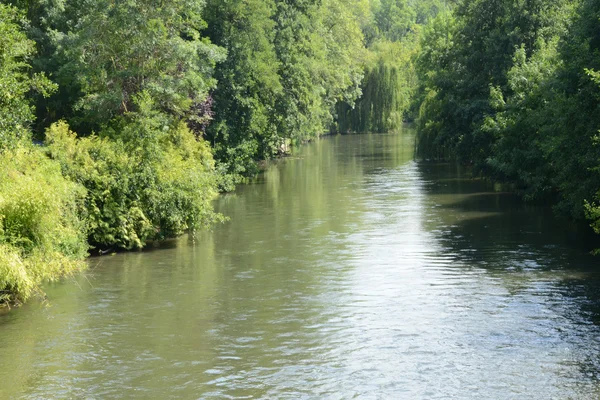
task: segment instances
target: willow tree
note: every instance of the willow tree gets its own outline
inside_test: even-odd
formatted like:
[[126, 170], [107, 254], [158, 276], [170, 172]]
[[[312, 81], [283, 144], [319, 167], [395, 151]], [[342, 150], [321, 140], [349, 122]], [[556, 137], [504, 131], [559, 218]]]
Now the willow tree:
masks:
[[342, 132], [386, 132], [400, 129], [412, 100], [416, 86], [416, 75], [412, 58], [417, 50], [413, 42], [386, 42], [378, 43], [372, 51], [376, 58], [366, 69], [362, 87], [363, 94], [353, 107], [347, 103], [341, 101], [337, 106], [337, 129]]
[[444, 3], [437, 0], [416, 2], [404, 0], [382, 0], [370, 2], [370, 14], [359, 16], [370, 54], [369, 60], [365, 65], [365, 78], [361, 84], [362, 96], [354, 105], [342, 102], [337, 105], [337, 130], [343, 132], [364, 132], [373, 131], [382, 132], [398, 130], [406, 119], [414, 117], [413, 102], [417, 87], [417, 79], [414, 60], [419, 51], [419, 39], [422, 26], [446, 7]]

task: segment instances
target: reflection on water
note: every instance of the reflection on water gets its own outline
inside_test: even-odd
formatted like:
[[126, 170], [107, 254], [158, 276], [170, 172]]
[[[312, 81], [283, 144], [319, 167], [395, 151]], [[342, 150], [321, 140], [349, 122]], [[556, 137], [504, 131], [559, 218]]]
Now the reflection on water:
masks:
[[480, 398], [591, 399], [600, 397], [600, 278], [595, 259], [571, 243], [562, 224], [547, 209], [522, 205], [512, 194], [493, 192], [486, 183], [475, 180], [455, 165], [414, 162], [412, 130], [399, 135], [332, 136], [306, 146], [294, 156], [271, 166], [257, 182], [217, 199], [217, 208], [232, 220], [194, 239], [184, 238], [158, 250], [92, 259], [90, 272], [76, 281], [49, 287], [50, 306], [32, 304], [0, 317], [0, 398], [341, 398]]

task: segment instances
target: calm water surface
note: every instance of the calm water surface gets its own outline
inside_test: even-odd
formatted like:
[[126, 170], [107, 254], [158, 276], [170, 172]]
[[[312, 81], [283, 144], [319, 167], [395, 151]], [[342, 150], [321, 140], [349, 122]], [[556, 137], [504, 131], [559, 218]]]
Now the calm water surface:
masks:
[[258, 182], [217, 199], [217, 209], [232, 220], [192, 240], [188, 236], [155, 250], [91, 259], [89, 272], [75, 280], [48, 287], [49, 304], [34, 303], [0, 316], [0, 398], [48, 398], [317, 399], [595, 399], [600, 397], [600, 279], [598, 260], [588, 255], [547, 209], [521, 205], [512, 194], [499, 193], [450, 164], [419, 163], [413, 160], [413, 133], [329, 137], [306, 146], [295, 155], [270, 167]]

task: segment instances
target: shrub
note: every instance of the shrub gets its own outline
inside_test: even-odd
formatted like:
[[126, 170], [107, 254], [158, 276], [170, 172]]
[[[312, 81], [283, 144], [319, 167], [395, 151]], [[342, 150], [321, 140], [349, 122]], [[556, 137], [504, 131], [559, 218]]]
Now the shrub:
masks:
[[81, 206], [85, 191], [81, 186], [68, 181], [62, 175], [58, 164], [48, 159], [42, 149], [31, 146], [20, 146], [0, 155], [0, 246], [0, 302], [16, 302], [25, 300], [35, 293], [41, 293], [40, 284], [45, 281], [52, 281], [84, 268], [85, 264], [82, 260], [88, 254], [84, 226], [80, 217], [82, 212]]
[[198, 140], [183, 123], [163, 129], [155, 118], [133, 115], [105, 133], [104, 137], [96, 136], [77, 138], [64, 121], [51, 126], [46, 133], [50, 153], [61, 165], [65, 174], [71, 179], [87, 188], [86, 204], [90, 244], [102, 248], [138, 249], [143, 247], [148, 240], [163, 239], [177, 236], [187, 230], [209, 225], [220, 218], [213, 210], [210, 202], [217, 192], [217, 180], [210, 148], [203, 140]]

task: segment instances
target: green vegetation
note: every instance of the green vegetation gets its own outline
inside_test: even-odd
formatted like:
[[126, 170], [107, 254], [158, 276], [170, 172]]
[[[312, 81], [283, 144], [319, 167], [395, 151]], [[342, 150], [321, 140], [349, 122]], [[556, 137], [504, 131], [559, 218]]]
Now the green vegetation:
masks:
[[334, 107], [339, 100], [351, 103], [360, 95], [359, 85], [363, 76], [363, 37], [357, 20], [352, 13], [355, 0], [298, 1], [250, 0], [235, 0], [231, 1], [209, 0], [207, 5], [206, 15], [208, 27], [205, 31], [211, 41], [227, 50], [227, 59], [216, 67], [215, 76], [219, 83], [213, 94], [215, 113], [213, 123], [208, 127], [207, 138], [214, 148], [216, 157], [226, 170], [237, 176], [253, 175], [257, 170], [256, 162], [286, 151], [288, 145], [312, 139], [328, 131], [334, 122]]
[[415, 60], [420, 50], [420, 40], [424, 26], [453, 3], [452, 1], [427, 0], [423, 1], [397, 0], [364, 1], [363, 12], [358, 15], [367, 45], [367, 55], [364, 66], [365, 75], [361, 85], [362, 95], [356, 103], [348, 102], [340, 102], [337, 106], [337, 132], [385, 132], [399, 130], [404, 121], [414, 119], [416, 114], [414, 98], [418, 88], [418, 82], [415, 66]]
[[25, 96], [31, 91], [37, 91], [46, 96], [56, 87], [42, 74], [31, 74], [29, 61], [35, 51], [35, 43], [27, 38], [20, 25], [22, 23], [20, 13], [14, 8], [0, 3], [0, 36], [2, 40], [0, 47], [0, 152], [4, 152], [29, 138], [28, 125], [34, 120], [34, 110]]
[[0, 301], [23, 301], [35, 293], [40, 293], [40, 285], [43, 281], [54, 280], [79, 270], [84, 266], [82, 259], [86, 254], [85, 227], [80, 217], [82, 209], [82, 202], [85, 192], [82, 186], [65, 179], [61, 174], [59, 166], [51, 161], [42, 150], [28, 146], [22, 146], [15, 150], [8, 151], [0, 155], [0, 173], [3, 178], [0, 185]]
[[476, 171], [497, 181], [511, 183], [529, 200], [554, 202], [557, 212], [574, 219], [589, 218], [599, 234], [600, 149], [598, 145], [599, 116], [598, 109], [600, 90], [597, 71], [600, 61], [597, 33], [600, 26], [600, 2], [593, 0], [575, 0], [553, 1], [541, 0], [500, 2], [485, 0], [461, 3], [451, 12], [440, 15], [427, 26], [421, 41], [422, 48], [417, 64], [421, 87], [421, 95], [419, 126], [421, 156], [428, 158], [456, 158], [475, 167]]
[[42, 74], [30, 74], [28, 60], [34, 52], [34, 43], [26, 38], [20, 27], [19, 14], [14, 8], [0, 4], [0, 34], [4, 38], [0, 47], [0, 253], [0, 303], [24, 301], [35, 293], [40, 293], [40, 283], [73, 273], [84, 266], [82, 260], [86, 253], [85, 228], [81, 220], [81, 201], [85, 192], [82, 187], [64, 178], [58, 165], [49, 160], [42, 149], [35, 147], [30, 141], [28, 126], [33, 119], [34, 111], [26, 98], [26, 94], [35, 90], [47, 96], [54, 87]]
[[416, 86], [416, 76], [412, 60], [417, 51], [417, 43], [413, 40], [405, 42], [394, 42], [386, 41], [378, 42], [372, 46], [370, 56], [374, 59], [365, 67], [365, 76], [362, 86], [363, 94], [353, 107], [343, 101], [337, 104], [337, 111], [338, 115], [337, 128], [340, 132], [385, 132], [398, 130], [408, 116], [409, 111]]
[[403, 0], [178, 0], [156, 3], [149, 0], [77, 2], [31, 0], [0, 2], [0, 169], [0, 302], [21, 301], [40, 291], [39, 284], [82, 268], [86, 252], [142, 248], [149, 241], [174, 237], [223, 219], [212, 210], [211, 198], [258, 172], [258, 162], [289, 152], [289, 147], [328, 132], [394, 131], [406, 120], [417, 119], [420, 154], [426, 158], [455, 158], [496, 181], [512, 183], [529, 200], [553, 200], [558, 211], [575, 219], [587, 218], [600, 234], [600, 150], [599, 146], [600, 52], [600, 0], [423, 1]]
[[[162, 132], [161, 137], [149, 143], [140, 143], [94, 136], [78, 139], [65, 122], [60, 122], [51, 126], [46, 133], [49, 153], [60, 164], [65, 177], [84, 186], [87, 190], [85, 201], [86, 219], [90, 244], [101, 249], [111, 248], [132, 249], [142, 248], [148, 240], [163, 239], [180, 235], [186, 230], [208, 225], [221, 218], [212, 212], [210, 201], [217, 192], [217, 182], [210, 150], [204, 140], [197, 140], [184, 123]], [[124, 127], [121, 136], [154, 133], [150, 121], [145, 125], [130, 123]]]

